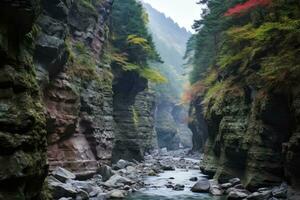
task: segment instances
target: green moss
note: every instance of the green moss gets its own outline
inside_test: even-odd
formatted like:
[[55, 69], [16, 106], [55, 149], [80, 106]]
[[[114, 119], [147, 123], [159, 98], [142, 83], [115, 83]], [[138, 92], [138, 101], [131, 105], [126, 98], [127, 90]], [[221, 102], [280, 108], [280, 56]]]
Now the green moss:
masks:
[[48, 185], [47, 181], [46, 179], [43, 185], [42, 191], [40, 196], [40, 200], [49, 200], [53, 199], [51, 191]]
[[92, 14], [97, 16], [97, 11], [94, 5], [93, 4], [93, 0], [79, 0], [80, 5], [86, 8], [92, 12]]
[[139, 114], [133, 105], [132, 108], [133, 120], [135, 127], [138, 127], [139, 121]]

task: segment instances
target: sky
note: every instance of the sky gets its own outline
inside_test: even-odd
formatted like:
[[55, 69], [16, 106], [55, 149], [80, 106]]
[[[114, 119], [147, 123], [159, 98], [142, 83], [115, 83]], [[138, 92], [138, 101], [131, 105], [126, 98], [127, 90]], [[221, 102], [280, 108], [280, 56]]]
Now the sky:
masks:
[[195, 3], [199, 0], [143, 0], [143, 1], [148, 3], [153, 7], [161, 12], [163, 12], [166, 16], [170, 17], [182, 27], [184, 27], [188, 30], [192, 32], [193, 32], [192, 28], [191, 27], [193, 24], [194, 20], [199, 19], [201, 10], [200, 5], [199, 5]]

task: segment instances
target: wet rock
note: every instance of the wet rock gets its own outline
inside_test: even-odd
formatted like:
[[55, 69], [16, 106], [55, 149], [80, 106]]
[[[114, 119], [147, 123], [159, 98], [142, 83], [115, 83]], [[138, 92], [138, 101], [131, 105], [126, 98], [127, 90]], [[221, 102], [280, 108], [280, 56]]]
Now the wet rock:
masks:
[[229, 183], [233, 184], [231, 185], [233, 186], [237, 185], [241, 183], [241, 180], [238, 178], [232, 178], [234, 179], [230, 179], [229, 182]]
[[233, 187], [236, 189], [245, 189], [245, 188], [242, 184], [238, 184]]
[[61, 181], [62, 182], [64, 182], [69, 179], [74, 179], [77, 177], [74, 174], [67, 170], [63, 168], [59, 167], [57, 167], [51, 174], [57, 179]]
[[60, 182], [49, 182], [49, 187], [51, 192], [54, 199], [58, 199], [64, 197], [70, 197], [75, 198], [78, 192], [77, 193], [76, 188], [72, 187], [73, 186], [69, 184], [65, 184]]
[[77, 200], [88, 200], [89, 198], [89, 197], [88, 193], [82, 190], [77, 190], [76, 199]]
[[270, 190], [268, 191], [255, 192], [251, 194], [247, 197], [247, 200], [269, 200], [269, 199], [271, 196], [271, 192]]
[[161, 148], [159, 153], [161, 153], [159, 154], [163, 156], [168, 155], [168, 151], [167, 148]]
[[209, 180], [205, 179], [201, 179], [203, 180], [199, 180], [191, 189], [192, 192], [202, 193], [209, 192], [210, 187], [210, 183]]
[[230, 192], [227, 197], [227, 200], [241, 200], [247, 198], [249, 194], [247, 191], [241, 190], [234, 190]]
[[157, 174], [154, 170], [150, 170], [148, 173], [148, 176], [157, 176]]
[[116, 173], [111, 169], [111, 167], [107, 165], [103, 165], [96, 171], [102, 176], [102, 180], [105, 181], [106, 181]]
[[209, 180], [210, 184], [210, 187], [209, 191], [212, 195], [216, 196], [220, 196], [223, 195], [223, 191], [224, 192], [221, 187], [216, 180]]
[[122, 159], [121, 159], [114, 165], [114, 169], [118, 170], [119, 169], [123, 169], [127, 167], [128, 163], [128, 162]]
[[88, 193], [92, 192], [97, 185], [94, 183], [90, 181], [79, 181], [73, 180], [69, 180], [66, 182], [74, 187], [74, 188], [83, 190], [84, 191]]
[[111, 198], [116, 199], [120, 199], [125, 198], [125, 197], [127, 193], [126, 191], [122, 190], [113, 190], [109, 193], [110, 197]]
[[98, 197], [94, 200], [107, 200], [109, 198], [109, 194], [105, 193], [100, 193], [96, 196]]
[[224, 194], [222, 193], [224, 193], [222, 189], [217, 187], [211, 187], [209, 191], [213, 196], [220, 196]]
[[286, 198], [287, 196], [288, 187], [286, 183], [282, 183], [279, 187], [276, 187], [272, 189], [272, 193], [273, 197], [280, 198]]
[[195, 182], [199, 179], [197, 177], [193, 177], [188, 180]]
[[180, 191], [184, 190], [185, 186], [180, 184], [176, 184], [173, 189], [173, 190], [178, 191]]
[[174, 186], [172, 183], [169, 183], [165, 185], [167, 188], [172, 188], [173, 190]]
[[175, 171], [175, 167], [173, 165], [165, 163], [166, 162], [160, 162], [160, 166], [162, 170], [167, 171]]
[[231, 187], [232, 187], [232, 183], [223, 183], [225, 184], [221, 184], [221, 188], [225, 189], [225, 190]]
[[132, 185], [134, 182], [131, 180], [125, 177], [123, 177], [119, 175], [115, 174], [117, 175], [113, 175], [109, 180], [104, 183], [105, 186], [110, 187], [116, 187], [127, 184], [130, 185]]
[[92, 178], [96, 175], [96, 171], [86, 171], [84, 172], [80, 172], [75, 174], [76, 176], [75, 180], [76, 179], [77, 180], [84, 181]]

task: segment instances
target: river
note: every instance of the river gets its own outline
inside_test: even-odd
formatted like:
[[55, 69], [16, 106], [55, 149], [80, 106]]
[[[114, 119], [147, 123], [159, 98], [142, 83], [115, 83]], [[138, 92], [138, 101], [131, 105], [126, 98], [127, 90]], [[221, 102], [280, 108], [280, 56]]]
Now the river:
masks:
[[[160, 177], [146, 177], [144, 181], [145, 181], [146, 187], [135, 193], [127, 197], [127, 200], [224, 200], [224, 197], [214, 197], [209, 194], [199, 193], [194, 193], [190, 191], [191, 187], [196, 183], [189, 180], [192, 177], [196, 177], [200, 178], [205, 176], [198, 170], [193, 170], [177, 169], [174, 171], [166, 171], [158, 176]], [[185, 185], [185, 189], [182, 191], [176, 191], [171, 188], [167, 188], [166, 186], [169, 182], [173, 182], [171, 183]]]

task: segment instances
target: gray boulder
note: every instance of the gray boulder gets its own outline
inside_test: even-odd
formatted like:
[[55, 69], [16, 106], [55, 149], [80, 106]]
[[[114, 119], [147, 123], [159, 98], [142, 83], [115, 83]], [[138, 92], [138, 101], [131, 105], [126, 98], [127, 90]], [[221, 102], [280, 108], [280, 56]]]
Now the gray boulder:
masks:
[[122, 190], [113, 190], [109, 193], [110, 197], [110, 198], [115, 199], [121, 199], [125, 198], [125, 197], [127, 193], [126, 191]]
[[192, 192], [203, 193], [209, 192], [210, 187], [210, 183], [209, 180], [205, 179], [201, 179], [203, 180], [199, 180], [191, 189]]
[[173, 188], [173, 190], [178, 191], [180, 191], [184, 190], [185, 186], [180, 184], [176, 184]]
[[69, 184], [65, 184], [60, 182], [55, 182], [51, 181], [50, 183], [49, 181], [49, 188], [51, 192], [54, 199], [58, 199], [64, 197], [68, 197], [75, 198], [77, 194], [77, 193], [76, 189]]
[[193, 177], [188, 180], [195, 182], [199, 179], [197, 177]]
[[232, 187], [232, 184], [230, 183], [223, 183], [225, 184], [221, 184], [221, 188], [226, 190], [231, 187]]
[[111, 168], [111, 167], [106, 165], [102, 165], [98, 170], [97, 173], [99, 173], [102, 177], [102, 181], [106, 181], [110, 179], [109, 178], [113, 176], [115, 173]]
[[132, 185], [134, 182], [132, 180], [125, 177], [119, 176], [121, 175], [115, 174], [117, 175], [113, 175], [109, 180], [104, 183], [105, 186], [114, 188], [117, 187], [125, 185]]
[[127, 167], [128, 166], [128, 162], [122, 159], [120, 159], [116, 164], [114, 167], [118, 170], [119, 169], [123, 169]]
[[241, 200], [247, 198], [249, 196], [249, 192], [247, 190], [243, 190], [235, 189], [230, 192], [229, 193], [227, 197], [227, 200]]
[[71, 172], [63, 168], [59, 167], [57, 167], [52, 173], [53, 176], [57, 179], [62, 182], [66, 182], [66, 180], [70, 179], [74, 179], [76, 178], [75, 174], [74, 174]]
[[288, 189], [288, 185], [285, 183], [283, 183], [278, 187], [273, 188], [272, 193], [273, 197], [280, 198], [286, 198], [287, 196]]
[[271, 191], [269, 190], [270, 191], [255, 192], [251, 194], [247, 197], [247, 200], [268, 200], [271, 196]]
[[241, 184], [241, 180], [238, 178], [232, 178], [234, 179], [230, 179], [229, 182], [230, 184], [231, 182], [232, 186], [234, 186], [240, 184]]

